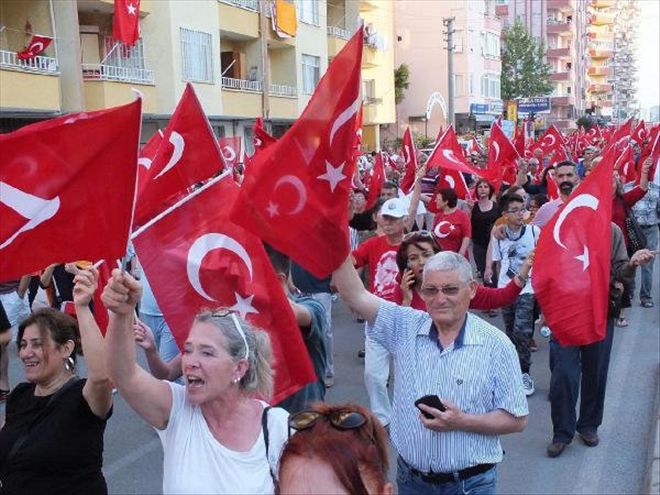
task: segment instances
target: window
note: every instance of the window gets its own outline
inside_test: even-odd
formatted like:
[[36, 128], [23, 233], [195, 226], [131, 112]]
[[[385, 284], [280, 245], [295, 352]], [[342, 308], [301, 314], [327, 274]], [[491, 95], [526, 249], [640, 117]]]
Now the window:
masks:
[[302, 59], [303, 92], [305, 94], [312, 94], [320, 78], [320, 57], [303, 54]]
[[496, 75], [484, 75], [481, 79], [481, 90], [482, 96], [486, 97], [495, 98], [500, 98], [500, 77]]
[[298, 0], [298, 11], [299, 13], [298, 18], [303, 22], [319, 26], [319, 4], [318, 0]]
[[252, 155], [254, 154], [253, 131], [251, 127], [247, 126], [243, 128], [243, 137], [245, 152], [248, 155]]
[[480, 96], [477, 94], [475, 95], [475, 90], [474, 75], [475, 74], [471, 73], [469, 75], [469, 95], [472, 96]]
[[483, 55], [486, 57], [496, 58], [500, 57], [500, 41], [499, 37], [493, 33], [487, 32], [482, 39], [483, 39]]
[[187, 81], [204, 82], [213, 83], [212, 34], [180, 28], [180, 34], [182, 65], [182, 74], [183, 80]]
[[454, 74], [454, 88], [455, 96], [464, 96], [465, 92], [464, 83], [464, 75], [462, 74]]
[[110, 66], [126, 68], [145, 69], [143, 46], [143, 39], [138, 39], [134, 46], [118, 42], [110, 36], [104, 36], [104, 64]]

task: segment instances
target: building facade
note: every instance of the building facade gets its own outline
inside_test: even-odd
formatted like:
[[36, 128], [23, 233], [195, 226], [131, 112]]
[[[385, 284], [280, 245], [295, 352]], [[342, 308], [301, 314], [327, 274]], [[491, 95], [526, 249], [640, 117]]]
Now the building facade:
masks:
[[[352, 0], [140, 0], [140, 39], [133, 48], [116, 42], [111, 36], [114, 11], [114, 0], [1, 0], [0, 12], [0, 132], [8, 131], [30, 122], [71, 112], [104, 108], [127, 102], [134, 98], [133, 87], [144, 95], [143, 142], [159, 128], [165, 127], [187, 82], [191, 81], [217, 136], [243, 136], [248, 153], [252, 151], [251, 129], [255, 118], [262, 117], [276, 136], [281, 135], [301, 113], [332, 58], [346, 43], [363, 18], [376, 26], [379, 36], [371, 38], [363, 60], [365, 78], [371, 91], [365, 98], [365, 129], [394, 122], [393, 53], [381, 40], [392, 40], [392, 9], [374, 1]], [[272, 13], [277, 1], [284, 3], [297, 22], [294, 37], [282, 37], [275, 28]], [[29, 61], [20, 61], [15, 54], [29, 43], [32, 34], [51, 36], [55, 40], [42, 54]], [[376, 149], [380, 133], [373, 129], [366, 133], [365, 148]]]
[[574, 128], [576, 119], [584, 113], [587, 87], [586, 68], [588, 61], [585, 38], [587, 22], [587, 6], [585, 0], [496, 0], [496, 14], [502, 21], [505, 29], [516, 21], [521, 22], [532, 36], [542, 41], [547, 48], [546, 61], [551, 67], [550, 79], [554, 87], [551, 94], [537, 96], [551, 96], [551, 113], [546, 116], [546, 124], [554, 124], [561, 129]]
[[395, 65], [408, 64], [410, 71], [410, 85], [403, 100], [397, 107], [399, 137], [409, 125], [415, 134], [435, 138], [441, 126], [447, 127], [448, 80], [447, 75], [447, 54], [443, 22], [444, 18], [454, 17], [454, 49], [453, 56], [454, 78], [454, 109], [456, 126], [459, 132], [489, 127], [492, 122], [504, 110], [500, 94], [500, 80], [501, 70], [500, 47], [501, 23], [495, 16], [495, 3], [489, 0], [470, 1], [450, 0], [435, 2], [420, 0], [395, 1], [396, 36]]

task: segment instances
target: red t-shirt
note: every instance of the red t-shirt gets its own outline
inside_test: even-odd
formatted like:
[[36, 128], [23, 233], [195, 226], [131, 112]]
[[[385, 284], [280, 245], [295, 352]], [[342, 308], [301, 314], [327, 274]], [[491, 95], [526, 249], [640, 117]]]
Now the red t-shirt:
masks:
[[448, 214], [441, 212], [435, 214], [433, 233], [440, 247], [445, 251], [459, 252], [464, 237], [472, 238], [471, 223], [469, 216], [463, 210], [457, 209], [453, 212]]
[[396, 261], [396, 256], [400, 245], [391, 245], [388, 241], [386, 236], [381, 235], [379, 236], [370, 238], [360, 245], [352, 253], [356, 263], [356, 269], [365, 265], [369, 265], [369, 275], [370, 291], [374, 294], [389, 301], [393, 301], [394, 293], [399, 283], [398, 278], [399, 270]]

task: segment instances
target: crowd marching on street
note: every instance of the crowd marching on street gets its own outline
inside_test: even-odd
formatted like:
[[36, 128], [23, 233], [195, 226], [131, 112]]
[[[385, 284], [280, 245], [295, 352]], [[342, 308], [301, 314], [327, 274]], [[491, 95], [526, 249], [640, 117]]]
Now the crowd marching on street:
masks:
[[[487, 135], [459, 136], [449, 125], [428, 152], [418, 151], [408, 129], [399, 149], [361, 153], [360, 62], [363, 39], [358, 32], [332, 62], [302, 115], [279, 140], [269, 135], [259, 118], [254, 127], [255, 154], [240, 164], [226, 164], [192, 86], [188, 85], [169, 124], [139, 149], [141, 102], [44, 121], [0, 136], [0, 400], [6, 404], [0, 437], [0, 494], [108, 493], [103, 471], [104, 431], [112, 416], [116, 393], [156, 432], [163, 446], [163, 493], [497, 494], [497, 466], [504, 459], [500, 436], [525, 431], [530, 413], [528, 398], [536, 393], [535, 370], [548, 365], [533, 358], [540, 334], [549, 338], [551, 375], [549, 397], [553, 435], [542, 448], [555, 459], [577, 438], [589, 448], [599, 445], [614, 329], [630, 325], [625, 312], [634, 305], [654, 309], [652, 291], [660, 218], [660, 126], [632, 121], [563, 133], [552, 126], [536, 138], [519, 126], [509, 138], [496, 120]], [[364, 326], [364, 381], [370, 407], [323, 402], [336, 376], [332, 306], [343, 303]], [[8, 361], [20, 359], [25, 376], [9, 377]], [[84, 355], [86, 377], [77, 376], [76, 359]], [[502, 311], [504, 332], [490, 323]], [[396, 479], [389, 479], [390, 461], [396, 465]], [[34, 302], [40, 293], [47, 307]], [[142, 352], [148, 367], [137, 364]]]

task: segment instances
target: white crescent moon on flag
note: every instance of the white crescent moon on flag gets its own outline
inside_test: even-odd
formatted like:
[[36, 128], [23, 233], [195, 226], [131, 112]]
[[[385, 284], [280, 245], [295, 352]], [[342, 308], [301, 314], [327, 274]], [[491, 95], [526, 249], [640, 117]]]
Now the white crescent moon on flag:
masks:
[[448, 175], [445, 175], [444, 180], [447, 182], [451, 189], [455, 189], [455, 183], [454, 178]]
[[183, 154], [185, 147], [185, 139], [178, 133], [173, 130], [169, 138], [169, 142], [174, 146], [174, 149], [171, 157], [167, 164], [154, 178], [155, 179], [163, 175], [176, 165], [181, 158]]
[[292, 185], [296, 190], [298, 194], [298, 201], [296, 205], [288, 214], [291, 215], [298, 214], [304, 207], [307, 201], [307, 191], [304, 185], [301, 180], [297, 177], [293, 175], [286, 175], [279, 178], [276, 182], [274, 186], [273, 193], [280, 186], [286, 183]]
[[493, 142], [493, 146], [495, 150], [496, 154], [495, 155], [494, 162], [497, 162], [499, 157], [500, 151], [500, 147], [498, 142], [494, 141]]
[[544, 139], [544, 143], [549, 137], [551, 142], [547, 142], [547, 146], [552, 146], [556, 143], [556, 139], [554, 135], [548, 134]]
[[[29, 52], [32, 53], [39, 52], [43, 50], [44, 48], [44, 46], [42, 42], [35, 42], [30, 48]], [[36, 48], [39, 47], [38, 49]]]
[[442, 151], [442, 155], [447, 159], [455, 163], [462, 165], [462, 164], [455, 156], [452, 149], [445, 149], [443, 150]]
[[444, 238], [448, 236], [449, 234], [449, 230], [446, 234], [441, 232], [441, 227], [445, 225], [452, 225], [450, 222], [446, 221], [442, 221], [438, 223], [434, 229], [434, 233], [436, 237], [440, 238]]
[[148, 170], [150, 169], [152, 162], [152, 160], [148, 158], [139, 158], [138, 161], [138, 165], [141, 166], [142, 166]]
[[253, 274], [253, 269], [251, 259], [244, 247], [230, 236], [218, 233], [208, 233], [197, 238], [188, 251], [186, 268], [189, 281], [191, 285], [199, 295], [210, 301], [216, 301], [208, 295], [202, 286], [200, 279], [200, 271], [202, 261], [206, 254], [215, 249], [225, 249], [234, 253], [241, 259], [247, 268], [251, 279]]
[[33, 195], [14, 187], [7, 183], [0, 181], [0, 202], [12, 209], [17, 213], [29, 221], [24, 225], [0, 245], [0, 249], [3, 249], [13, 242], [21, 233], [33, 229], [42, 223], [50, 219], [58, 212], [61, 203], [58, 196], [49, 200]]
[[222, 150], [223, 150], [223, 155], [226, 161], [233, 162], [236, 158], [236, 153], [232, 147], [228, 145], [225, 145]]
[[329, 143], [332, 147], [334, 137], [336, 133], [344, 124], [350, 120], [353, 115], [357, 114], [361, 101], [359, 93], [355, 101], [351, 103], [351, 105], [341, 112], [335, 120], [332, 125], [329, 138]]
[[553, 229], [553, 237], [556, 243], [563, 248], [567, 249], [561, 240], [560, 235], [560, 230], [564, 221], [573, 210], [580, 207], [588, 207], [595, 211], [596, 211], [599, 203], [598, 199], [592, 195], [588, 194], [581, 194], [569, 201], [561, 212]]

